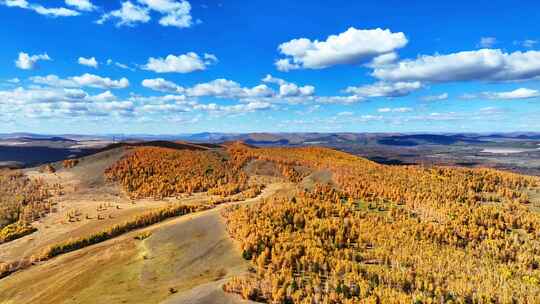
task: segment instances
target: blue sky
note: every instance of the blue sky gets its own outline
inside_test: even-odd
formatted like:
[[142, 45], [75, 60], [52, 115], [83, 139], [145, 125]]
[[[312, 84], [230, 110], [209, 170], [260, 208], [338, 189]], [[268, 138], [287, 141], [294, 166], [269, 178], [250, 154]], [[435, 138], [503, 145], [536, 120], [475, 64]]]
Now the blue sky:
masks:
[[124, 133], [176, 134], [207, 131], [222, 132], [329, 132], [340, 131], [363, 132], [485, 132], [540, 131], [540, 27], [540, 3], [532, 1], [423, 1], [310, 1], [210, 1], [153, 0], [109, 1], [87, 0], [0, 0], [0, 38], [0, 132], [79, 133], [87, 134]]

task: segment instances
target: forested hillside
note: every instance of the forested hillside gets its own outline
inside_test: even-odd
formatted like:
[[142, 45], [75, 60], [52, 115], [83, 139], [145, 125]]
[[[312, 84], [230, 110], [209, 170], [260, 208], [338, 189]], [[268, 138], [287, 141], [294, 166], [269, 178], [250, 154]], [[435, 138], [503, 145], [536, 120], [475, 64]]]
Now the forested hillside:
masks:
[[241, 243], [244, 257], [253, 262], [254, 270], [251, 274], [234, 279], [224, 287], [228, 291], [239, 293], [245, 298], [272, 303], [477, 303], [534, 303], [540, 301], [540, 238], [540, 216], [534, 209], [529, 197], [538, 193], [539, 179], [486, 169], [399, 167], [384, 166], [343, 153], [323, 148], [279, 148], [257, 149], [246, 148], [235, 151], [244, 157], [262, 159], [280, 164], [295, 179], [298, 166], [332, 171], [334, 185], [319, 185], [309, 192], [299, 189], [294, 197], [275, 197], [257, 205], [234, 207], [225, 213], [231, 235]]

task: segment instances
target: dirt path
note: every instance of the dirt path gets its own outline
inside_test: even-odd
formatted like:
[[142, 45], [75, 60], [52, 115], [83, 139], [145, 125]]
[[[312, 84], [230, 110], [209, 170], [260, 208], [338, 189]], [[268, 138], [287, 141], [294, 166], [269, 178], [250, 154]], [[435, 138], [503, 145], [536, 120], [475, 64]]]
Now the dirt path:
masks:
[[[220, 288], [229, 277], [246, 272], [247, 262], [241, 258], [239, 250], [227, 234], [224, 221], [220, 214], [226, 206], [222, 205], [210, 210], [169, 220], [138, 231], [134, 231], [114, 239], [67, 254], [63, 255], [0, 280], [0, 303], [40, 303], [44, 304], [65, 303], [247, 303], [233, 295], [225, 294]], [[259, 197], [241, 202], [243, 204], [251, 203], [274, 194], [290, 186], [277, 183], [268, 186]], [[134, 240], [134, 236], [147, 231], [152, 235], [143, 241]]]

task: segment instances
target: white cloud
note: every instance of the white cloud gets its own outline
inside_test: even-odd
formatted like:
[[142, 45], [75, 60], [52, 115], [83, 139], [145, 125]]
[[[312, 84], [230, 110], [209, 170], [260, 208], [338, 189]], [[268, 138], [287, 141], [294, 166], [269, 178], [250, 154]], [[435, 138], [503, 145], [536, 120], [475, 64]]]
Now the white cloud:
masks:
[[276, 84], [281, 85], [288, 83], [285, 80], [278, 78], [271, 76], [273, 75], [267, 74], [262, 80], [263, 82]]
[[536, 44], [540, 41], [531, 39], [526, 39], [524, 40], [517, 40], [513, 41], [514, 46], [515, 45], [518, 45], [527, 48], [534, 48]]
[[478, 95], [468, 94], [464, 96], [466, 99], [475, 98], [484, 98], [498, 100], [505, 100], [526, 99], [540, 97], [540, 91], [532, 89], [524, 88], [519, 88], [513, 91], [499, 92], [483, 92]]
[[293, 83], [288, 83], [280, 86], [279, 90], [281, 98], [282, 97], [291, 97], [306, 96], [310, 96], [314, 94], [316, 89], [312, 86], [304, 86], [300, 87], [297, 85]]
[[130, 1], [123, 2], [120, 9], [104, 14], [96, 23], [101, 24], [112, 18], [119, 19], [118, 26], [133, 26], [139, 23], [146, 23], [151, 20], [150, 11], [155, 11], [161, 14], [162, 16], [159, 20], [159, 24], [163, 26], [168, 26], [180, 28], [190, 28], [194, 23], [191, 14], [191, 4], [185, 0], [137, 0], [138, 4], [135, 4]]
[[93, 102], [94, 101], [103, 102], [107, 102], [116, 101], [117, 99], [117, 97], [110, 91], [106, 91], [104, 92], [99, 94], [92, 97]]
[[128, 65], [117, 62], [115, 62], [114, 65], [120, 68], [124, 69], [128, 69], [134, 71], [134, 69], [130, 68]]
[[25, 0], [4, 0], [2, 4], [8, 7], [12, 7], [25, 8], [25, 9], [30, 7], [30, 4]]
[[133, 71], [135, 71], [135, 69], [130, 67], [126, 64], [120, 63], [121, 62], [116, 62], [109, 58], [106, 62], [107, 65], [114, 65], [119, 68], [123, 69], [127, 69]]
[[532, 48], [539, 42], [536, 40], [527, 39], [522, 42], [522, 46], [523, 46], [527, 48]]
[[482, 49], [475, 51], [466, 51], [445, 55], [421, 56], [414, 60], [404, 60], [394, 65], [375, 69], [372, 75], [377, 78], [388, 81], [411, 81], [434, 82], [446, 82], [480, 80], [489, 81], [512, 81], [532, 79], [536, 78], [540, 76], [540, 51], [535, 51], [504, 53], [500, 50], [494, 49]]
[[157, 73], [188, 73], [201, 70], [205, 70], [208, 66], [216, 62], [217, 58], [213, 55], [209, 54], [205, 54], [203, 59], [197, 54], [193, 52], [188, 53], [176, 56], [171, 54], [164, 58], [157, 58], [149, 57], [147, 64], [142, 67], [143, 69], [153, 71]]
[[207, 111], [219, 115], [243, 114], [263, 110], [267, 110], [272, 108], [272, 104], [267, 102], [255, 101], [249, 103], [227, 106], [219, 105], [214, 103], [208, 104], [199, 104], [194, 107], [194, 109]]
[[21, 82], [22, 81], [18, 78], [14, 78], [7, 80], [7, 82], [13, 84], [17, 84]]
[[82, 86], [94, 87], [95, 88], [118, 89], [126, 88], [129, 86], [129, 82], [127, 78], [122, 78], [118, 80], [113, 80], [109, 78], [105, 77], [101, 77], [96, 75], [85, 73], [84, 75], [72, 77], [74, 81]]
[[122, 2], [121, 8], [102, 15], [100, 19], [96, 22], [101, 25], [110, 19], [118, 19], [116, 26], [133, 26], [139, 23], [145, 23], [149, 22], [151, 18], [149, 12], [147, 8], [134, 4], [130, 1]]
[[180, 93], [184, 92], [184, 88], [170, 81], [168, 81], [162, 78], [157, 78], [153, 79], [144, 79], [142, 82], [142, 86], [149, 88], [156, 91], [166, 92], [173, 93]]
[[66, 5], [72, 6], [81, 11], [92, 11], [98, 8], [94, 5], [92, 3], [90, 0], [65, 0]]
[[26, 70], [31, 70], [35, 68], [38, 61], [42, 60], [43, 61], [49, 61], [52, 59], [46, 53], [37, 55], [30, 55], [26, 53], [22, 52], [18, 53], [18, 58], [15, 62], [16, 66], [21, 69]]
[[193, 25], [192, 17], [190, 13], [191, 11], [191, 4], [187, 1], [161, 0], [139, 0], [139, 2], [145, 4], [152, 9], [166, 15], [160, 19], [159, 22], [162, 26], [171, 26], [181, 28], [187, 28]]
[[393, 63], [398, 59], [398, 55], [394, 52], [389, 52], [391, 53], [384, 54], [373, 58], [371, 62], [367, 64], [368, 67], [377, 68], [377, 67], [381, 67], [389, 65]]
[[204, 59], [209, 63], [207, 64], [218, 62], [218, 59], [214, 54], [204, 53], [203, 58], [204, 56]]
[[403, 113], [412, 112], [413, 110], [412, 108], [406, 107], [401, 107], [397, 108], [379, 108], [377, 111], [380, 113], [391, 113], [389, 112], [398, 113]]
[[483, 48], [490, 48], [494, 46], [494, 45], [498, 43], [497, 39], [494, 37], [481, 37], [480, 41], [479, 41], [478, 45]]
[[315, 97], [315, 101], [319, 103], [326, 104], [352, 104], [366, 100], [364, 99], [366, 98], [356, 95], [351, 95], [349, 96], [319, 96]]
[[32, 118], [60, 118], [83, 117], [100, 117], [114, 115], [127, 115], [133, 111], [135, 105], [130, 101], [120, 101], [109, 91], [96, 95], [91, 95], [80, 89], [37, 88], [28, 89], [20, 87], [15, 89], [7, 91], [0, 91], [0, 105], [8, 105], [10, 110], [14, 113]]
[[32, 5], [31, 8], [33, 10], [39, 14], [48, 16], [53, 17], [65, 17], [76, 16], [80, 15], [80, 13], [76, 11], [69, 9], [61, 7], [55, 8], [47, 8], [40, 5]]
[[48, 8], [38, 4], [32, 4], [25, 0], [4, 0], [0, 1], [0, 5], [3, 5], [9, 7], [14, 7], [26, 9], [31, 10], [39, 14], [51, 17], [62, 17], [77, 16], [81, 14], [74, 10], [62, 7]]
[[287, 59], [280, 59], [275, 61], [275, 65], [278, 70], [283, 72], [287, 72], [291, 70], [300, 69], [302, 65], [298, 64], [292, 63], [290, 59], [286, 58]]
[[443, 93], [438, 95], [434, 95], [426, 96], [422, 97], [422, 100], [427, 101], [438, 101], [447, 100], [449, 96], [449, 94], [447, 93]]
[[94, 68], [98, 68], [98, 64], [99, 65], [95, 57], [87, 58], [83, 57], [79, 57], [78, 59], [78, 63], [81, 65], [83, 65]]
[[353, 94], [364, 97], [398, 97], [405, 96], [416, 90], [420, 89], [422, 85], [418, 80], [413, 82], [393, 82], [395, 83], [378, 82], [374, 84], [357, 87], [348, 87], [345, 91], [350, 94]]
[[402, 32], [397, 33], [393, 33], [388, 29], [384, 30], [379, 28], [367, 30], [361, 30], [351, 27], [346, 31], [338, 35], [331, 35], [324, 41], [320, 41], [316, 40], [312, 41], [306, 38], [294, 39], [279, 45], [280, 52], [287, 57], [276, 61], [277, 68], [283, 71], [302, 68], [311, 69], [321, 69], [340, 64], [349, 64], [371, 59], [384, 54], [391, 53], [407, 44], [408, 40]]
[[250, 88], [241, 87], [238, 83], [231, 80], [223, 79], [217, 79], [209, 82], [198, 84], [191, 88], [186, 89], [187, 95], [197, 97], [206, 96], [210, 96], [224, 98], [245, 98], [268, 97], [272, 96], [275, 93], [265, 85], [261, 85]]
[[366, 100], [363, 96], [356, 95], [344, 96], [315, 96], [315, 88], [309, 85], [305, 86], [299, 86], [293, 83], [290, 83], [283, 79], [275, 77], [269, 74], [267, 74], [262, 80], [263, 82], [278, 85], [280, 94], [272, 98], [282, 100], [288, 103], [295, 104], [309, 102], [309, 103], [332, 104], [352, 104]]
[[262, 80], [263, 82], [275, 84], [279, 85], [279, 97], [301, 97], [310, 96], [314, 95], [315, 91], [315, 87], [310, 85], [302, 86], [298, 86], [297, 84], [291, 83], [279, 78], [274, 77], [268, 73]]
[[238, 83], [234, 81], [225, 79], [217, 79], [209, 82], [197, 84], [189, 88], [185, 88], [159, 77], [154, 79], [147, 79], [143, 80], [142, 85], [153, 90], [157, 91], [180, 94], [184, 92], [187, 96], [194, 97], [203, 97], [207, 96], [219, 98], [223, 98], [238, 99], [242, 100], [252, 98], [266, 98], [274, 96], [274, 91], [264, 84], [258, 85], [251, 88], [247, 87], [243, 87]]
[[35, 83], [40, 84], [56, 87], [64, 87], [68, 88], [81, 87], [89, 87], [107, 89], [121, 89], [126, 88], [130, 85], [128, 79], [124, 77], [120, 79], [115, 80], [105, 77], [98, 76], [93, 74], [85, 73], [84, 75], [71, 77], [67, 79], [62, 79], [55, 75], [49, 75], [44, 77], [40, 76], [31, 77], [30, 79]]

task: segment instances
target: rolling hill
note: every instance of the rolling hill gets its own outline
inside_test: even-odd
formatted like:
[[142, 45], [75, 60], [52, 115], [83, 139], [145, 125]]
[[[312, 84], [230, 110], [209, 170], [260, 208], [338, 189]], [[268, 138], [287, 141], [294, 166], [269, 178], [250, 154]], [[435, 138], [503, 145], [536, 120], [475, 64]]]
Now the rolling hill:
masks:
[[0, 180], [0, 191], [17, 195], [2, 196], [0, 213], [3, 217], [0, 235], [9, 235], [0, 246], [0, 303], [241, 303], [254, 302], [277, 303], [426, 303], [432, 302], [475, 303], [538, 302], [540, 291], [540, 178], [489, 169], [429, 166], [388, 166], [336, 150], [316, 146], [259, 148], [239, 142], [230, 142], [222, 145], [182, 142], [153, 141], [117, 144], [70, 162], [60, 162], [19, 171], [4, 171]]

